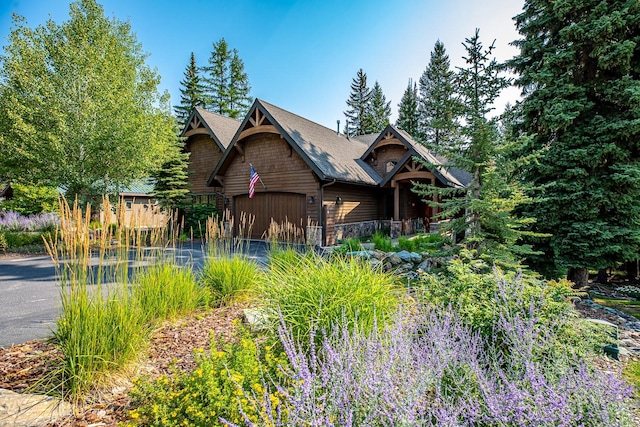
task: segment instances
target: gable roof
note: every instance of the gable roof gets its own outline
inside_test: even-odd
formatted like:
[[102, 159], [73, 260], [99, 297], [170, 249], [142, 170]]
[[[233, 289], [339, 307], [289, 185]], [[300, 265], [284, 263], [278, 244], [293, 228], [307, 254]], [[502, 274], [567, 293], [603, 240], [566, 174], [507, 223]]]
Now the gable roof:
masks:
[[467, 172], [460, 169], [451, 167], [447, 165], [448, 161], [442, 157], [436, 155], [432, 152], [424, 145], [414, 140], [407, 132], [392, 125], [388, 125], [363, 156], [363, 159], [373, 151], [376, 145], [388, 131], [392, 132], [407, 148], [409, 152], [397, 163], [395, 168], [381, 179], [380, 186], [384, 186], [410, 158], [415, 156], [420, 157], [432, 166], [428, 168], [440, 181], [449, 186], [462, 188], [468, 186], [471, 181], [472, 176]]
[[196, 116], [208, 132], [211, 137], [219, 147], [221, 151], [224, 151], [230, 144], [242, 122], [216, 113], [211, 112], [199, 107], [195, 107], [190, 116], [180, 135], [183, 136], [188, 132], [190, 124]]
[[233, 150], [233, 145], [237, 142], [242, 129], [246, 126], [255, 109], [259, 109], [280, 134], [318, 176], [322, 180], [332, 180], [376, 186], [381, 177], [373, 168], [360, 159], [361, 155], [368, 147], [367, 142], [357, 138], [349, 139], [333, 130], [256, 98], [247, 116], [238, 129], [231, 144], [227, 148], [223, 156], [208, 182], [212, 183], [214, 178], [223, 167]]
[[[420, 157], [434, 166], [429, 168], [442, 183], [455, 187], [466, 187], [471, 181], [471, 175], [459, 169], [448, 167], [446, 160], [433, 154], [428, 148], [417, 142], [406, 132], [389, 124], [380, 134], [371, 134], [348, 138], [331, 129], [304, 118], [260, 99], [256, 99], [242, 123], [235, 120], [235, 129], [218, 164], [208, 180], [208, 185], [212, 185], [215, 178], [230, 160], [236, 144], [244, 130], [251, 127], [250, 119], [257, 109], [300, 156], [321, 180], [328, 181], [333, 180], [355, 184], [378, 186], [384, 186], [412, 156]], [[383, 177], [364, 160], [371, 153], [388, 132], [392, 132], [408, 151], [392, 171]], [[223, 117], [214, 113], [209, 113], [212, 117], [208, 117], [205, 110], [197, 108], [196, 112], [205, 120]], [[217, 129], [212, 134], [229, 135], [232, 128], [225, 116], [227, 128], [221, 131]]]

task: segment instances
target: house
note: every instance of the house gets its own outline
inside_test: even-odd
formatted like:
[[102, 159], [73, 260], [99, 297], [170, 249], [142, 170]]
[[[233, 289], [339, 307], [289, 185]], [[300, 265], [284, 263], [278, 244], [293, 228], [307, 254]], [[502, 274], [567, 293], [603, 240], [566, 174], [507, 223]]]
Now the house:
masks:
[[[256, 216], [251, 238], [262, 238], [272, 221], [293, 223], [298, 226], [309, 239], [320, 245], [331, 245], [344, 238], [369, 234], [381, 227], [389, 228], [396, 233], [418, 227], [431, 220], [435, 212], [411, 190], [413, 181], [429, 183], [441, 186], [465, 187], [470, 181], [470, 175], [460, 170], [446, 169], [443, 162], [405, 132], [389, 124], [380, 134], [348, 137], [257, 98], [242, 123], [196, 108], [182, 134], [186, 138], [186, 149], [191, 153], [190, 166], [193, 192], [197, 195], [213, 197], [218, 208], [228, 209], [237, 218], [242, 211]], [[263, 181], [257, 184], [254, 198], [248, 198], [250, 169], [252, 165]], [[417, 159], [425, 160], [432, 165], [443, 165], [428, 168]]]

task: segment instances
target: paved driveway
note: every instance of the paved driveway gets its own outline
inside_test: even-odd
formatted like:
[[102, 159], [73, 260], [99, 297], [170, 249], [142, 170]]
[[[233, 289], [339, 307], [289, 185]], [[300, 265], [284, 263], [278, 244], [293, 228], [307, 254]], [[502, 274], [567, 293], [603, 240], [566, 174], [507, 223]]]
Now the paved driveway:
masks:
[[[33, 257], [9, 259], [0, 259], [0, 347], [7, 347], [34, 339], [49, 337], [55, 325], [59, 308], [59, 286], [56, 280], [56, 271], [48, 255]], [[203, 251], [199, 245], [179, 247], [174, 254], [179, 263], [193, 266], [195, 270], [200, 269], [203, 263]], [[264, 242], [252, 241], [248, 249], [248, 257], [265, 264], [269, 250]]]

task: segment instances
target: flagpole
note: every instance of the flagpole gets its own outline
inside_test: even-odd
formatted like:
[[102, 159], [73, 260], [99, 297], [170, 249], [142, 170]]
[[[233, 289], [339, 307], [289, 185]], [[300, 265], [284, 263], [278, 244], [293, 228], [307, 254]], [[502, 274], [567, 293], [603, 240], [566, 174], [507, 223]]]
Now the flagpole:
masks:
[[[262, 184], [264, 189], [266, 190], [266, 186], [262, 180], [259, 174], [258, 173], [258, 178], [261, 183]], [[255, 171], [255, 169], [252, 164], [253, 163], [250, 163], [250, 167], [254, 169]], [[256, 172], [257, 174], [257, 171]]]

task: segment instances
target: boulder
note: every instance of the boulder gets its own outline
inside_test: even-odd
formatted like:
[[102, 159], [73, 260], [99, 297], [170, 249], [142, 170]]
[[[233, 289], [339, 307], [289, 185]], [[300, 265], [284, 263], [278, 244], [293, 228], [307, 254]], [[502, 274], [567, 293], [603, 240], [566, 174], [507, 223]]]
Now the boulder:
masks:
[[388, 252], [387, 254], [387, 258], [392, 265], [399, 265], [402, 261], [398, 254], [394, 252]]
[[412, 263], [418, 264], [422, 262], [422, 255], [419, 255], [421, 254], [415, 252], [411, 252], [410, 255], [410, 259]]
[[347, 255], [355, 257], [360, 257], [364, 259], [369, 259], [373, 258], [374, 254], [374, 252], [369, 250], [365, 250], [361, 251], [347, 252], [346, 256]]
[[403, 262], [411, 262], [411, 253], [405, 250], [398, 252], [397, 255]]
[[57, 398], [47, 396], [31, 394], [21, 394], [8, 390], [0, 389], [0, 427], [24, 427], [31, 426], [46, 425], [58, 418], [69, 415], [73, 413], [73, 409], [71, 405]]
[[424, 272], [429, 272], [433, 267], [434, 269], [435, 263], [433, 259], [427, 258], [418, 265], [417, 270], [420, 270]]
[[383, 251], [378, 250], [374, 250], [373, 253], [373, 257], [377, 259], [382, 261], [383, 260], [386, 258], [387, 258], [387, 253]]

